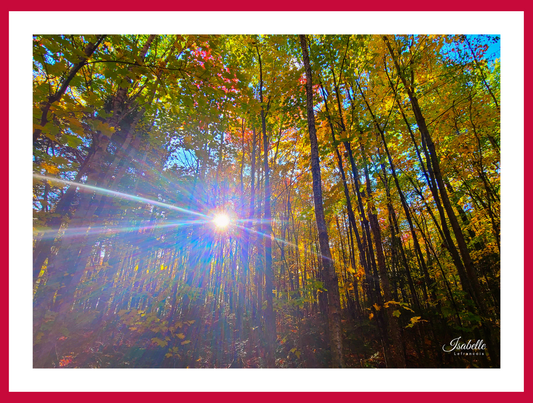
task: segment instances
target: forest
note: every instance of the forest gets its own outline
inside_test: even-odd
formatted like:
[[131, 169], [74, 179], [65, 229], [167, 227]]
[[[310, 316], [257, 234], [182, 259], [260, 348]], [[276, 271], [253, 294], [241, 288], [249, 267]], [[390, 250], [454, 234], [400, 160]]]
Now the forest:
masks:
[[34, 35], [33, 41], [33, 368], [500, 368], [500, 65], [498, 36], [474, 35]]

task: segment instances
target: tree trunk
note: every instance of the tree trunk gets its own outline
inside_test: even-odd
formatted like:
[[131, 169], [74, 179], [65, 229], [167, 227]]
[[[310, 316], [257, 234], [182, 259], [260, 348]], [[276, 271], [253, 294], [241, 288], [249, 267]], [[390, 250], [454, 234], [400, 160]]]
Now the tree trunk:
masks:
[[[383, 292], [383, 296], [386, 302], [393, 300], [391, 290], [382, 243], [381, 232], [376, 211], [373, 200], [372, 191], [367, 165], [364, 163], [364, 169], [366, 181], [367, 196], [369, 201], [370, 207], [368, 212], [370, 224], [374, 238], [374, 243], [376, 248], [376, 252], [378, 264], [378, 268], [381, 286]], [[383, 307], [386, 312], [394, 346], [393, 358], [395, 367], [406, 368], [404, 347], [402, 339], [400, 326], [398, 322], [398, 318], [392, 314], [392, 309]], [[360, 138], [363, 161], [367, 160], [365, 149]]]
[[309, 58], [306, 39], [304, 35], [299, 35], [302, 51], [306, 77], [306, 95], [307, 118], [311, 148], [311, 168], [313, 180], [313, 191], [316, 221], [319, 240], [322, 264], [326, 279], [326, 283], [328, 298], [328, 316], [331, 350], [333, 361], [332, 363], [334, 367], [344, 367], [341, 320], [341, 310], [338, 283], [337, 277], [329, 245], [329, 239], [323, 205], [320, 164], [313, 106], [313, 94], [312, 73]]
[[271, 196], [270, 173], [268, 157], [269, 147], [269, 143], [266, 128], [266, 119], [263, 101], [263, 79], [261, 55], [258, 48], [257, 51], [260, 71], [259, 88], [259, 93], [261, 106], [261, 110], [260, 114], [261, 118], [263, 145], [264, 194], [264, 213], [262, 230], [264, 239], [265, 275], [265, 298], [266, 302], [265, 319], [267, 367], [275, 367], [275, 351], [276, 329], [275, 318], [273, 308], [273, 290], [274, 276], [272, 266], [272, 234], [271, 211]]

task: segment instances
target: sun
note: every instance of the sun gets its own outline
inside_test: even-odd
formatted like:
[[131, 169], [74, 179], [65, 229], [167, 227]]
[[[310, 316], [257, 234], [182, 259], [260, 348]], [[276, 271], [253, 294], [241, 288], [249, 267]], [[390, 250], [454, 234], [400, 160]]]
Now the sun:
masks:
[[214, 216], [214, 217], [212, 221], [218, 229], [223, 229], [227, 228], [230, 224], [230, 218], [227, 214], [223, 213], [219, 213]]

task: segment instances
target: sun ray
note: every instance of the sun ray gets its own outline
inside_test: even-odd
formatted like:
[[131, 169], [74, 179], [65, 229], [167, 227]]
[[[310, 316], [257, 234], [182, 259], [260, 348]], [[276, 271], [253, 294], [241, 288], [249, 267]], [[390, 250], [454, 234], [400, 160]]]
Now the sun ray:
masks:
[[[304, 250], [303, 247], [277, 237], [273, 236], [271, 238], [278, 242], [282, 243], [289, 246], [301, 251]], [[249, 228], [247, 228], [243, 226], [235, 224], [235, 226], [236, 226], [244, 230], [261, 236], [266, 238], [266, 237], [270, 236], [262, 232]], [[307, 250], [307, 252], [319, 257], [333, 261], [333, 260], [324, 256], [319, 253], [315, 252], [311, 250]]]
[[132, 195], [99, 187], [80, 183], [37, 174], [33, 174], [33, 178], [41, 179], [72, 186], [76, 186], [80, 188], [115, 197], [138, 202], [145, 203], [192, 215], [195, 215], [206, 219], [210, 218], [204, 214], [186, 209], [181, 207], [169, 204], [146, 198]]
[[[62, 231], [61, 237], [71, 237], [83, 235], [90, 233], [93, 234], [109, 234], [129, 232], [133, 232], [142, 230], [157, 229], [161, 229], [194, 225], [201, 225], [209, 222], [205, 220], [189, 220], [187, 221], [176, 221], [165, 224], [159, 224], [140, 226], [129, 226], [125, 227], [115, 226], [102, 226], [70, 227]], [[37, 228], [33, 230], [34, 234], [44, 239], [49, 238], [54, 238], [58, 236], [58, 230], [41, 230]]]

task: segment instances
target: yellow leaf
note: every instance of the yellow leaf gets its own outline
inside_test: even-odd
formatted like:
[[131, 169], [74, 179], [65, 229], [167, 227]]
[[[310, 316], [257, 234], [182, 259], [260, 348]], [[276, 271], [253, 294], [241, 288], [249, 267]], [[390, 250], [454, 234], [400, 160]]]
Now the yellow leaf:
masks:
[[410, 320], [411, 323], [406, 326], [406, 328], [410, 328], [414, 326], [416, 323], [423, 322], [427, 322], [427, 320], [422, 320], [420, 316], [414, 316], [416, 317], [412, 317]]
[[371, 321], [374, 316], [374, 314], [372, 313], [370, 313], [369, 318]]
[[186, 336], [182, 333], [178, 333], [180, 334], [177, 334], [177, 337], [180, 339], [184, 339], [185, 337]]
[[59, 170], [56, 166], [43, 162], [42, 164], [41, 162], [41, 167], [51, 174], [56, 174], [60, 171]]
[[381, 306], [380, 306], [375, 303], [373, 306], [376, 310], [377, 311], [379, 311], [381, 308]]
[[164, 347], [168, 345], [167, 341], [162, 340], [158, 338], [152, 338], [151, 341], [156, 344], [160, 346], [160, 347]]
[[180, 343], [183, 345], [185, 345], [190, 343], [192, 341], [188, 340], [186, 340]]
[[400, 305], [400, 303], [395, 301], [391, 301], [393, 300], [389, 301], [388, 301], [384, 303], [384, 307], [387, 308], [388, 308], [390, 304], [399, 305]]

